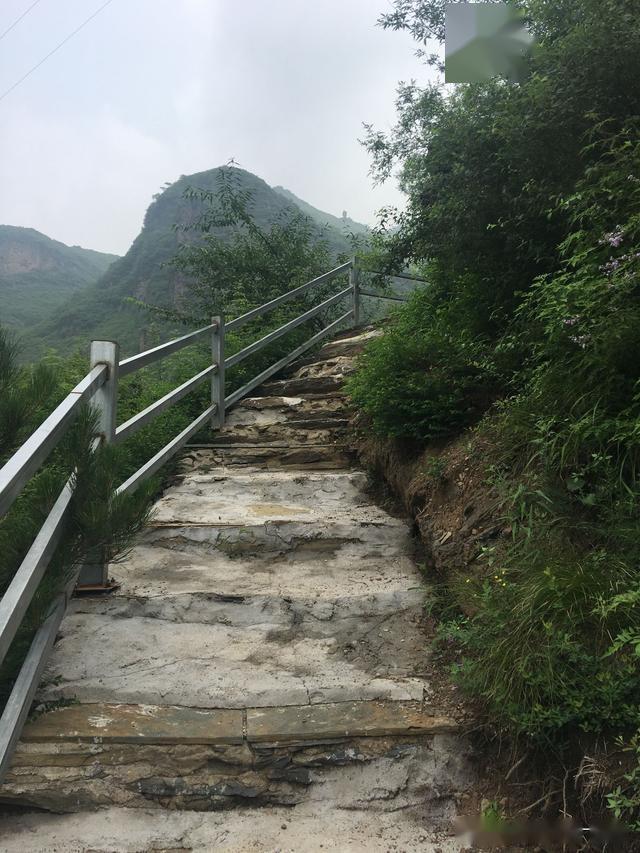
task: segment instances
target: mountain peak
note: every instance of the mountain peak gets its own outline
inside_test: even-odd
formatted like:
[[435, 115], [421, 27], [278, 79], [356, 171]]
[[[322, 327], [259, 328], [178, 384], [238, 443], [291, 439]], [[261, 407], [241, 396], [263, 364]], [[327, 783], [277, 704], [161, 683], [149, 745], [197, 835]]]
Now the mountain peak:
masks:
[[[334, 256], [352, 251], [346, 235], [351, 231], [366, 232], [366, 226], [327, 214], [308, 204], [283, 188], [272, 188], [262, 178], [237, 166], [222, 166], [180, 177], [176, 181], [166, 184], [155, 195], [145, 215], [142, 229], [125, 255], [110, 266], [95, 284], [67, 301], [29, 334], [32, 352], [39, 352], [46, 346], [57, 348], [63, 340], [67, 349], [74, 346], [86, 347], [91, 339], [101, 338], [118, 340], [124, 353], [138, 351], [142, 331], [149, 319], [126, 300], [131, 297], [166, 308], [178, 307], [184, 283], [177, 270], [168, 263], [177, 253], [181, 242], [190, 238], [189, 230], [177, 230], [175, 226], [188, 226], [197, 221], [204, 208], [198, 199], [185, 197], [185, 191], [190, 188], [214, 192], [218, 189], [225, 170], [231, 170], [241, 189], [250, 195], [249, 209], [254, 221], [261, 227], [267, 229], [281, 217], [295, 209], [301, 211], [318, 226], [318, 237], [325, 240]], [[224, 240], [229, 233], [229, 228], [212, 232]]]

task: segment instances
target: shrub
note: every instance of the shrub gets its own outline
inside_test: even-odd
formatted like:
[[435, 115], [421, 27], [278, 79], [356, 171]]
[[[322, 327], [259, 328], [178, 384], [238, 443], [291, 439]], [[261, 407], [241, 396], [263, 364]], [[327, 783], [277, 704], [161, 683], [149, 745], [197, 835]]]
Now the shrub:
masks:
[[357, 372], [347, 385], [347, 390], [356, 404], [370, 416], [373, 429], [378, 434], [426, 441], [453, 434], [478, 419], [488, 406], [495, 392], [496, 384], [494, 373], [486, 361], [486, 347], [463, 330], [452, 330], [449, 323], [449, 310], [438, 306], [428, 287], [415, 292], [407, 305], [396, 313], [385, 335], [373, 341], [360, 359]]

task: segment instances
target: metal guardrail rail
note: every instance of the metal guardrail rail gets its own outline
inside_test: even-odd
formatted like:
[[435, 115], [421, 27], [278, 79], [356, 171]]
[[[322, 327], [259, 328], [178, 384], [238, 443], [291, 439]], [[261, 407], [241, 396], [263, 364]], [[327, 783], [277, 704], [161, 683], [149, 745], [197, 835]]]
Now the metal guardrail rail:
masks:
[[[76, 417], [82, 404], [88, 402], [99, 414], [99, 434], [95, 442], [119, 443], [125, 440], [206, 380], [211, 381], [211, 404], [193, 422], [143, 465], [117, 489], [118, 493], [128, 493], [157, 471], [196, 433], [208, 424], [217, 429], [223, 425], [226, 411], [254, 389], [347, 321], [360, 325], [360, 295], [404, 301], [403, 297], [360, 288], [360, 272], [355, 258], [226, 323], [223, 316], [214, 317], [207, 326], [120, 361], [118, 344], [110, 341], [92, 341], [89, 372], [0, 470], [0, 519], [6, 514], [27, 483], [47, 459]], [[0, 602], [0, 664], [9, 649], [62, 535], [66, 516], [73, 496], [73, 481], [71, 477], [60, 494]], [[80, 574], [79, 567], [53, 602], [48, 616], [36, 633], [0, 719], [0, 781], [7, 770], [57, 632]], [[212, 364], [121, 425], [116, 427], [118, 380], [183, 348], [206, 339], [211, 341]], [[236, 391], [225, 397], [225, 370], [239, 363], [290, 331], [347, 298], [351, 300], [350, 309]], [[317, 287], [347, 274], [349, 279], [347, 287], [236, 353], [225, 357], [225, 331], [234, 330]], [[103, 582], [107, 582], [106, 565], [103, 569]]]

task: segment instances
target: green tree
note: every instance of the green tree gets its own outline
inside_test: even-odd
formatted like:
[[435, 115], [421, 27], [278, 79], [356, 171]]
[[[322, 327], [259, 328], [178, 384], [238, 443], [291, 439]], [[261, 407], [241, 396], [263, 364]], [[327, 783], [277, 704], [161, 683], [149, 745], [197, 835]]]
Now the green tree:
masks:
[[[637, 49], [640, 26], [633, 0], [561, 0], [553, 4], [540, 0], [524, 0], [516, 4], [524, 10], [538, 39], [528, 78], [517, 86], [498, 79], [486, 84], [467, 84], [451, 90], [439, 81], [422, 88], [414, 83], [401, 85], [397, 97], [398, 122], [389, 135], [368, 127], [365, 143], [372, 156], [374, 174], [382, 181], [396, 168], [407, 197], [407, 210], [398, 216], [399, 230], [388, 240], [388, 251], [397, 264], [409, 259], [430, 261], [432, 280], [447, 301], [453, 292], [468, 305], [468, 322], [478, 332], [495, 339], [502, 333], [521, 297], [536, 276], [553, 271], [557, 262], [556, 247], [569, 232], [565, 213], [552, 202], [556, 196], [572, 192], [576, 181], [594, 160], [594, 152], [585, 147], [586, 134], [601, 120], [609, 119], [612, 130], [622, 128], [626, 120], [640, 111], [640, 54]], [[396, 0], [394, 11], [381, 17], [382, 26], [410, 31], [423, 44], [442, 43], [444, 0]]]

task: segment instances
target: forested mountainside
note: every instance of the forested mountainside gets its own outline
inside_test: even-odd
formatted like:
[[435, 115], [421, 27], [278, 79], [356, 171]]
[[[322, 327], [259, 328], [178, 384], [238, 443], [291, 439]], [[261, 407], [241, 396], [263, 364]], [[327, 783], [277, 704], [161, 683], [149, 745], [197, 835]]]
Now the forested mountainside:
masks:
[[[156, 195], [145, 216], [142, 230], [125, 256], [112, 265], [93, 287], [67, 301], [34, 328], [24, 341], [24, 351], [33, 359], [49, 348], [57, 348], [62, 340], [66, 349], [80, 346], [85, 347], [91, 339], [104, 338], [119, 341], [124, 352], [135, 352], [155, 335], [165, 333], [164, 325], [130, 302], [129, 297], [166, 308], [178, 308], [185, 283], [184, 276], [169, 263], [176, 255], [181, 244], [197, 239], [197, 233], [189, 229], [202, 215], [202, 201], [184, 196], [190, 188], [214, 192], [219, 187], [223, 169], [217, 168], [182, 177]], [[290, 211], [298, 212], [304, 203], [275, 190], [258, 176], [233, 166], [233, 176], [241, 192], [247, 195], [249, 209], [254, 222], [262, 227], [271, 225]], [[318, 224], [318, 239], [324, 238], [334, 256], [350, 250], [349, 240], [341, 231], [329, 224], [325, 227]], [[320, 221], [340, 220], [308, 206]], [[223, 238], [229, 229], [213, 227], [212, 232]], [[367, 227], [353, 223], [362, 230]]]
[[82, 291], [95, 282], [117, 258], [117, 256], [65, 244], [50, 238], [34, 229], [0, 224], [0, 321], [6, 326], [19, 332], [45, 319], [69, 297]]
[[367, 234], [369, 230], [368, 226], [357, 222], [346, 215], [339, 217], [329, 214], [314, 207], [298, 197], [289, 190], [281, 186], [277, 186], [272, 188], [283, 197], [298, 207], [308, 217], [322, 226], [326, 225], [337, 230], [341, 235], [354, 234]]

